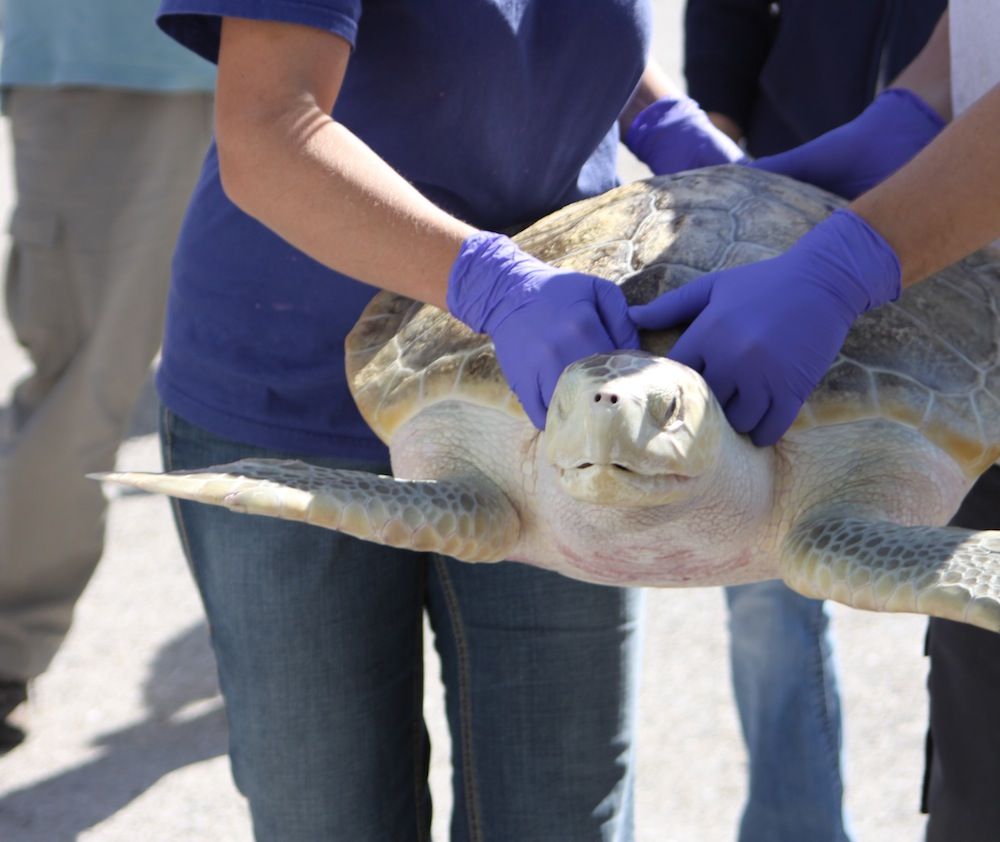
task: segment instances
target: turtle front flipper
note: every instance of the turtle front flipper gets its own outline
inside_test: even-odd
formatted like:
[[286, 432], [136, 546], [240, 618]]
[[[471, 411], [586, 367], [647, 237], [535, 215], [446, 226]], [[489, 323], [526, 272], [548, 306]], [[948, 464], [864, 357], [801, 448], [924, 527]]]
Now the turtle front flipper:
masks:
[[504, 559], [518, 540], [520, 519], [505, 495], [486, 477], [474, 476], [443, 480], [405, 480], [358, 471], [330, 469], [297, 461], [249, 459], [189, 472], [155, 473], [123, 472], [95, 474], [91, 477], [149, 491], [225, 507], [232, 511], [306, 522], [381, 544], [420, 551], [439, 552], [468, 562], [492, 562]]
[[782, 549], [781, 568], [784, 579], [791, 588], [806, 596], [833, 600], [853, 607], [877, 611], [918, 613], [966, 623], [1000, 633], [1000, 531], [974, 531], [949, 527], [906, 526], [842, 514], [810, 517], [796, 525], [787, 536]]

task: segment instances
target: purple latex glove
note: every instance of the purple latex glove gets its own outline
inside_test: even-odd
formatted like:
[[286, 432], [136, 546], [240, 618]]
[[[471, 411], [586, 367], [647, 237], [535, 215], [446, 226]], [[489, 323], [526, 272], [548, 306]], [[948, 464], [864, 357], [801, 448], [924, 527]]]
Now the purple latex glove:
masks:
[[899, 262], [891, 247], [863, 218], [848, 210], [838, 210], [800, 239], [790, 250], [775, 258], [701, 276], [695, 280], [644, 305], [629, 308], [629, 313], [640, 328], [663, 329], [691, 322], [667, 356], [701, 372], [722, 406], [733, 428], [761, 447], [775, 443], [791, 425], [804, 401], [832, 364], [854, 320], [863, 312], [898, 297], [902, 285]]
[[626, 298], [615, 284], [591, 275], [559, 270], [525, 253], [505, 236], [481, 230], [465, 239], [450, 273], [447, 294], [448, 310], [475, 331], [491, 335], [501, 369], [535, 427], [544, 429], [548, 404], [558, 378], [566, 366], [590, 354], [638, 346], [638, 332], [627, 312]]
[[687, 97], [661, 99], [641, 111], [628, 130], [624, 139], [625, 146], [657, 176], [705, 166], [743, 161], [746, 157], [738, 145], [727, 135], [712, 124], [707, 115], [694, 100]]
[[759, 158], [748, 165], [753, 167], [787, 175], [823, 188], [851, 200], [870, 189], [893, 173], [912, 158], [938, 134], [944, 125], [943, 119], [916, 94], [906, 89], [894, 88], [884, 91], [855, 119], [786, 152]]

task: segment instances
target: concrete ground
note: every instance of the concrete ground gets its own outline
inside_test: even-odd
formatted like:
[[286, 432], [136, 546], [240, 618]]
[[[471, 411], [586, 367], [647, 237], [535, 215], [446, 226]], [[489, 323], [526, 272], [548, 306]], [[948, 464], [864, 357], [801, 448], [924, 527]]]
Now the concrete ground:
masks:
[[[164, 499], [140, 495], [116, 496], [111, 506], [106, 555], [78, 606], [74, 628], [51, 668], [31, 688], [29, 741], [0, 760], [0, 841], [5, 842], [136, 842], [246, 842], [252, 837], [245, 804], [232, 785], [226, 758], [226, 727], [202, 611], [180, 552]], [[724, 606], [719, 590], [650, 591], [638, 744], [638, 839], [642, 842], [721, 842], [732, 839], [744, 791], [745, 761], [729, 687]], [[925, 620], [907, 616], [880, 616], [833, 607], [845, 721], [847, 800], [856, 842], [918, 840], [923, 821], [917, 812], [926, 710], [922, 648]], [[447, 839], [449, 748], [435, 654], [430, 647], [426, 709], [433, 741], [432, 784], [435, 801], [434, 837]], [[134, 435], [120, 451], [121, 467], [159, 469], [151, 395], [145, 396], [137, 417]], [[660, 56], [677, 56], [679, 5], [673, 0], [657, 2]], [[25, 371], [25, 360], [2, 323], [0, 327], [0, 390], [5, 390]], [[6, 218], [12, 198], [6, 125], [0, 145], [0, 217]]]

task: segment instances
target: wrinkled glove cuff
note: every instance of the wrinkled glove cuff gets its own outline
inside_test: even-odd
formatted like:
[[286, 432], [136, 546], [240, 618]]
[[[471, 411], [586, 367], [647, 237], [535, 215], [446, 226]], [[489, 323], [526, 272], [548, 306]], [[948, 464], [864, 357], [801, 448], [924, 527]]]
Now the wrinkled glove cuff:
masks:
[[450, 271], [446, 295], [446, 305], [450, 313], [476, 332], [485, 332], [498, 300], [503, 296], [502, 286], [511, 266], [527, 256], [507, 236], [489, 231], [477, 231], [464, 240]]
[[651, 146], [655, 143], [655, 134], [665, 120], [675, 119], [679, 120], [684, 119], [689, 115], [693, 102], [687, 98], [663, 98], [644, 108], [635, 118], [626, 133], [623, 142], [626, 147], [636, 158], [645, 163]]
[[891, 108], [896, 112], [895, 116], [899, 119], [906, 119], [914, 135], [925, 137], [925, 144], [934, 138], [945, 126], [945, 120], [924, 100], [914, 92], [906, 88], [887, 88], [876, 98], [876, 102]]
[[899, 298], [901, 291], [901, 268], [899, 260], [891, 246], [865, 219], [849, 209], [838, 209], [798, 242], [805, 248], [815, 248], [819, 257], [828, 261], [839, 270], [840, 279], [833, 290], [857, 315]]

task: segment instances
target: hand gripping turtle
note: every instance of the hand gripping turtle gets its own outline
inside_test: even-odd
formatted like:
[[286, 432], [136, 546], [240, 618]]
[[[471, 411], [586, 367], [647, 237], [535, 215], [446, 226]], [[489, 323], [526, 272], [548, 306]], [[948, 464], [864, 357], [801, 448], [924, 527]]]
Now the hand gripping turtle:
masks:
[[[184, 474], [105, 473], [104, 479], [249, 513], [304, 521], [384, 544], [447, 554], [470, 562], [521, 561], [595, 583], [668, 587], [735, 584], [780, 577], [802, 594], [865, 609], [929, 614], [1000, 631], [1000, 533], [943, 528], [974, 481], [1000, 454], [1000, 254], [984, 251], [907, 290], [900, 299], [859, 318], [834, 365], [804, 407], [791, 430], [774, 447], [758, 448], [733, 430], [699, 373], [662, 356], [677, 335], [645, 333], [642, 351], [588, 357], [566, 368], [552, 397], [544, 433], [533, 427], [503, 379], [489, 341], [437, 309], [383, 292], [375, 297], [348, 338], [348, 366], [354, 397], [368, 423], [390, 447], [395, 478], [282, 462], [246, 460]], [[560, 210], [518, 236], [522, 248], [557, 266], [596, 274], [619, 282], [631, 304], [644, 302], [705, 272], [778, 255], [842, 203], [829, 193], [767, 172], [728, 166], [637, 182]]]

